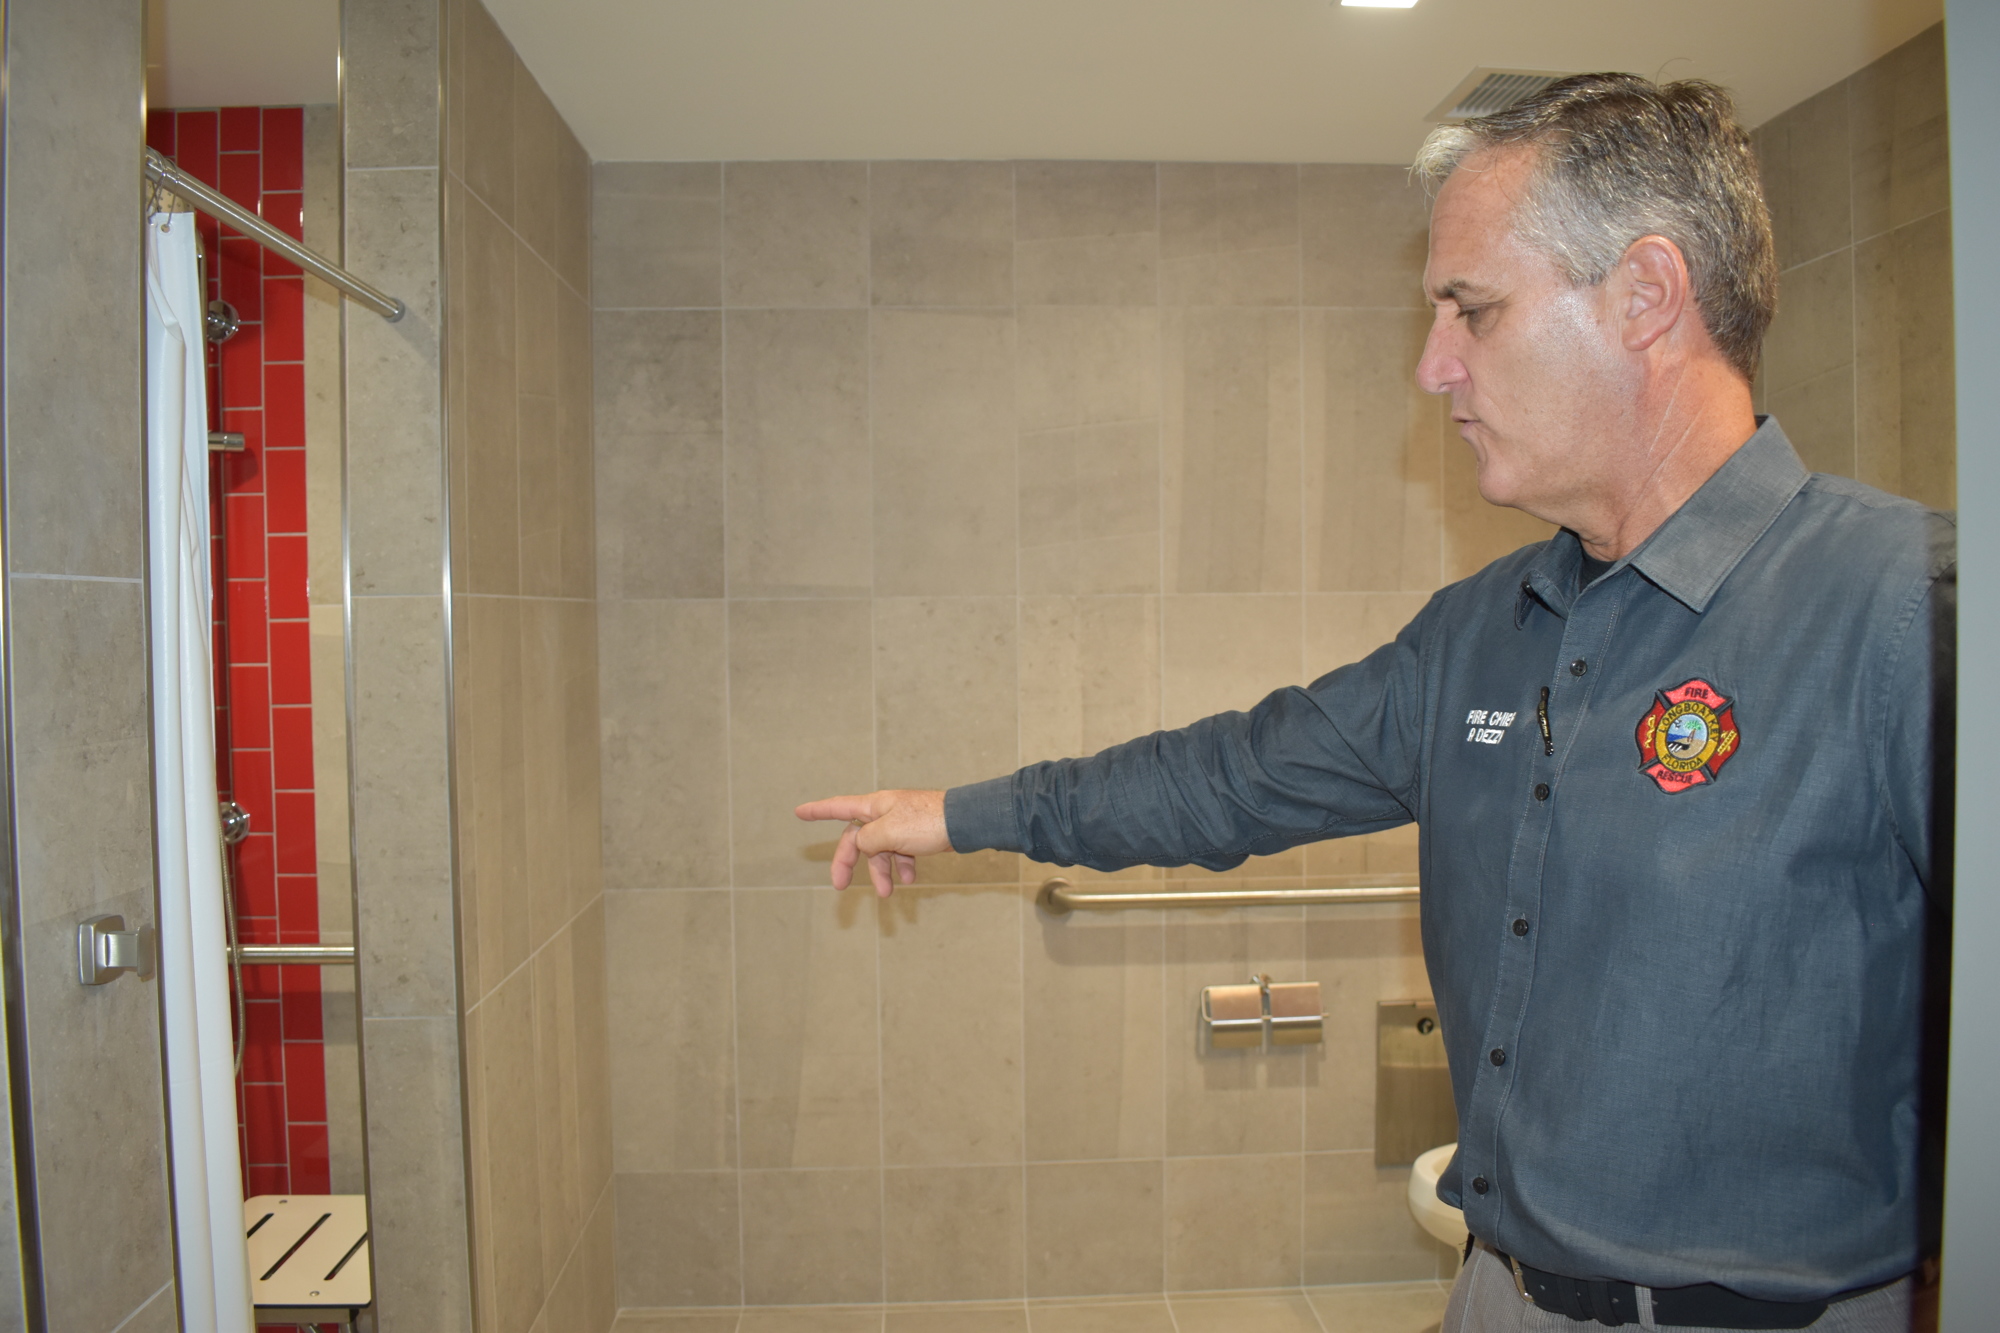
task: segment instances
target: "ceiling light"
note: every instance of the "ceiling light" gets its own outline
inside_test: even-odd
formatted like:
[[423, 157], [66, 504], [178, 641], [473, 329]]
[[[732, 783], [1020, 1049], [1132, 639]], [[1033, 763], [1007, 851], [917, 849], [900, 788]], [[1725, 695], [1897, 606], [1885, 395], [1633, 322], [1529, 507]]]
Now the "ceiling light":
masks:
[[1361, 7], [1406, 9], [1414, 7], [1418, 0], [1340, 0], [1341, 7]]

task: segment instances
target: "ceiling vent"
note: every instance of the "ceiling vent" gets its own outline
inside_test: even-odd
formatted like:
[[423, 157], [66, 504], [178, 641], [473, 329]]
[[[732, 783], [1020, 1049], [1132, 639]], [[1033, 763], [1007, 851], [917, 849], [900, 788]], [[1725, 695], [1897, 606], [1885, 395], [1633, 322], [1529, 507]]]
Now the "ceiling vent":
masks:
[[1495, 113], [1569, 75], [1561, 72], [1509, 69], [1477, 68], [1467, 75], [1426, 118], [1433, 122], [1456, 122]]

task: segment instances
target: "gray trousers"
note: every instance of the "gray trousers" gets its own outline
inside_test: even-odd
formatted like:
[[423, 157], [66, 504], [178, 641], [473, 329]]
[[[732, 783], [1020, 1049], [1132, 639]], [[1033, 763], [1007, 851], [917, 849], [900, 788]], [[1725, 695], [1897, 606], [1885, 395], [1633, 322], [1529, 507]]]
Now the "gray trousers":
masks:
[[[1589, 1333], [1606, 1329], [1601, 1323], [1576, 1321], [1562, 1314], [1544, 1310], [1521, 1298], [1509, 1267], [1484, 1245], [1476, 1245], [1469, 1260], [1462, 1268], [1453, 1287], [1440, 1333]], [[1809, 1327], [1816, 1333], [1910, 1333], [1914, 1284], [1908, 1277], [1880, 1290], [1830, 1305], [1824, 1314]], [[1642, 1318], [1641, 1328], [1672, 1328], [1684, 1333], [1718, 1333], [1722, 1331], [1653, 1324], [1649, 1318]], [[1641, 1297], [1642, 1312], [1647, 1309], [1647, 1297]]]

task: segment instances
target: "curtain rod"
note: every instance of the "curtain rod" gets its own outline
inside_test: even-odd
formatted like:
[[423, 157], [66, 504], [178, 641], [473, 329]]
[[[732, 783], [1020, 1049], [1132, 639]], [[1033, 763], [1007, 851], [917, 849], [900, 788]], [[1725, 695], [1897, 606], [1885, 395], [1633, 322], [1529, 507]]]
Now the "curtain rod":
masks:
[[394, 323], [401, 318], [406, 310], [405, 304], [332, 264], [253, 213], [182, 170], [175, 162], [149, 147], [145, 150], [144, 176], [277, 253]]

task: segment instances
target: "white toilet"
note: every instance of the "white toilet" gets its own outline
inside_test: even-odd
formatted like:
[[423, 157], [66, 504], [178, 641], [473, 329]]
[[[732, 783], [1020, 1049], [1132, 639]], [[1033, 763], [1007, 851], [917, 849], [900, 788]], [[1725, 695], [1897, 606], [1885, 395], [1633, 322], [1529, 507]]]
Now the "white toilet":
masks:
[[1413, 1164], [1407, 1188], [1408, 1205], [1414, 1218], [1426, 1233], [1455, 1250], [1462, 1251], [1467, 1237], [1467, 1230], [1462, 1211], [1442, 1201], [1436, 1193], [1440, 1177], [1451, 1161], [1457, 1144], [1451, 1143], [1427, 1151], [1419, 1156]]

